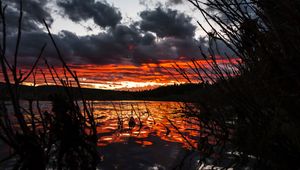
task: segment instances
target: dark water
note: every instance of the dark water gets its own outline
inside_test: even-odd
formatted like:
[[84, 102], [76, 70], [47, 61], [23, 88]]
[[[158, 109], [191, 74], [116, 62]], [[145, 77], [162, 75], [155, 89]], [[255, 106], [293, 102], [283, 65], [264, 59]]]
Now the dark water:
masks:
[[[195, 164], [199, 155], [194, 150], [197, 146], [197, 142], [200, 128], [199, 121], [195, 118], [189, 118], [185, 116], [185, 104], [176, 102], [171, 102], [149, 101], [145, 102], [141, 101], [116, 101], [110, 102], [96, 101], [94, 104], [94, 112], [97, 124], [98, 140], [99, 151], [102, 159], [99, 169], [106, 170], [120, 169], [123, 170], [173, 169], [181, 166], [181, 169], [195, 169]], [[40, 102], [41, 110], [48, 110], [51, 106], [51, 102]], [[129, 121], [132, 116], [135, 121], [131, 120], [135, 126], [130, 127]]]
[[[172, 169], [184, 163], [186, 168], [189, 163], [191, 170], [194, 163], [195, 163], [196, 153], [190, 150], [197, 147], [197, 141], [199, 134], [199, 127], [197, 119], [193, 118], [186, 118], [184, 113], [185, 111], [183, 103], [167, 102], [158, 102], [121, 101], [117, 102], [95, 102], [95, 113], [98, 117], [97, 121], [98, 125], [99, 139], [98, 144], [103, 157], [102, 169]], [[133, 129], [129, 128], [129, 120], [132, 115], [135, 119], [136, 125]], [[120, 128], [118, 122], [123, 121], [123, 128]], [[139, 125], [141, 121], [141, 126]]]

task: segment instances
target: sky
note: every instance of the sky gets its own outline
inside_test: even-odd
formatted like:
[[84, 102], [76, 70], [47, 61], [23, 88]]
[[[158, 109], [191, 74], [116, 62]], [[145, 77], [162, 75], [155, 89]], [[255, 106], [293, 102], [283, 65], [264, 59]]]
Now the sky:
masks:
[[[86, 87], [107, 89], [136, 90], [152, 88], [163, 85], [173, 84], [177, 82], [187, 82], [172, 67], [178, 63], [183, 68], [188, 69], [191, 59], [195, 59], [201, 63], [203, 59], [199, 47], [205, 52], [209, 51], [207, 38], [197, 25], [197, 20], [205, 25], [200, 15], [187, 0], [72, 0], [23, 0], [22, 34], [17, 65], [24, 73], [30, 69], [43, 45], [48, 44], [42, 56], [50, 65], [56, 68], [59, 75], [63, 75], [60, 62], [43, 24], [42, 20], [45, 19], [49, 26], [65, 60], [71, 68], [77, 72], [81, 82]], [[16, 45], [18, 20], [20, 6], [18, 0], [3, 0], [3, 4], [7, 6], [6, 12], [7, 24], [7, 50], [6, 57], [12, 62]], [[38, 65], [41, 74], [37, 78], [37, 84], [51, 83], [52, 79], [42, 59]], [[223, 43], [218, 45], [222, 53], [229, 52]], [[31, 78], [24, 84], [32, 84]]]

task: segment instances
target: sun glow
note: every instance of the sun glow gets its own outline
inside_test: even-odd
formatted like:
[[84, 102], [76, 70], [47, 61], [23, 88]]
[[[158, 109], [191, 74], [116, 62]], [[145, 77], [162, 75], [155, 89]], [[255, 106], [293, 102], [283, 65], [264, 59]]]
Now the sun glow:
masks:
[[94, 83], [92, 84], [86, 84], [82, 83], [84, 84], [82, 85], [91, 86], [96, 89], [102, 89], [119, 90], [134, 90], [132, 91], [139, 90], [143, 90], [152, 89], [161, 86], [170, 85], [176, 83], [174, 82], [167, 83], [149, 82], [135, 82], [127, 81], [123, 81], [118, 83], [117, 84], [113, 82], [107, 82], [103, 84]]
[[[179, 60], [161, 60], [156, 63], [145, 63], [140, 65], [120, 64], [93, 65], [89, 64], [75, 65], [69, 65], [72, 70], [77, 74], [82, 87], [89, 88], [119, 90], [129, 90], [133, 91], [151, 89], [161, 86], [170, 85], [178, 83], [185, 83], [189, 81], [174, 68], [179, 67], [186, 72], [191, 82], [199, 82], [199, 76], [191, 69], [196, 65], [191, 61]], [[53, 85], [54, 83], [53, 78], [47, 68], [39, 68], [43, 71], [44, 75], [39, 70], [35, 76], [35, 81], [37, 86], [44, 85]], [[215, 76], [210, 70], [211, 60], [196, 60], [198, 64], [204, 69], [209, 70], [205, 75], [203, 71], [200, 73], [204, 79], [208, 76]], [[218, 65], [225, 68], [230, 64], [235, 63], [238, 61], [233, 59], [232, 61], [218, 59], [217, 61]], [[60, 79], [64, 79], [64, 69], [56, 67], [55, 69]], [[27, 82], [22, 83], [25, 85], [33, 85], [33, 77], [30, 77]], [[55, 75], [56, 82], [60, 81]], [[25, 72], [29, 70], [24, 69], [21, 71]]]

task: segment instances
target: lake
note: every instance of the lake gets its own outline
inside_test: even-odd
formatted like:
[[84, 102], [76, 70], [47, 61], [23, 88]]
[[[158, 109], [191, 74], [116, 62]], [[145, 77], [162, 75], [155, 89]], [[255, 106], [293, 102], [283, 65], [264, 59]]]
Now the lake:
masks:
[[[191, 154], [189, 150], [197, 147], [197, 141], [199, 134], [199, 121], [195, 118], [186, 118], [184, 113], [185, 109], [185, 105], [182, 103], [170, 102], [161, 102], [153, 101], [149, 102], [131, 101], [123, 101], [119, 102], [95, 102], [95, 115], [100, 117], [97, 120], [98, 125], [99, 139], [98, 145], [102, 147], [100, 151], [103, 155], [103, 169], [171, 169], [179, 165], [184, 158]], [[132, 128], [129, 127], [128, 123], [131, 116], [135, 117], [136, 126]], [[123, 128], [118, 127], [118, 117], [123, 120]], [[139, 125], [141, 121], [141, 126]]]
[[[199, 133], [200, 127], [198, 118], [187, 117], [185, 114], [187, 108], [194, 109], [192, 104], [186, 104], [178, 102], [152, 101], [94, 101], [94, 113], [97, 125], [99, 151], [101, 156], [102, 161], [99, 166], [99, 169], [106, 170], [120, 169], [124, 170], [149, 169], [173, 169], [177, 167], [185, 169], [193, 169], [196, 163], [199, 154], [193, 149], [197, 148], [197, 142], [199, 138]], [[51, 102], [41, 102], [41, 106], [42, 110], [48, 110], [51, 106]], [[26, 101], [22, 104], [26, 105]]]

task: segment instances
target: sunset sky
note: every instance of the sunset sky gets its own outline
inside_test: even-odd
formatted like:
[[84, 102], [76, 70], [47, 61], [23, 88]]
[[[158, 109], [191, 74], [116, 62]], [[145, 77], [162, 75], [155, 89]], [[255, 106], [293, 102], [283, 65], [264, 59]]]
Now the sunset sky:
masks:
[[[201, 47], [208, 54], [208, 40], [203, 31], [198, 28], [197, 21], [202, 22], [203, 20], [191, 4], [184, 0], [109, 0], [105, 1], [97, 0], [24, 0], [23, 5], [22, 39], [19, 54], [18, 65], [25, 73], [32, 65], [43, 44], [48, 43], [43, 57], [57, 69], [58, 74], [63, 74], [59, 60], [42, 23], [43, 18], [49, 24], [65, 60], [78, 75], [82, 84], [86, 87], [108, 89], [144, 89], [186, 81], [172, 68], [175, 63], [190, 72], [188, 64], [194, 59], [205, 65], [199, 49]], [[19, 0], [3, 0], [4, 4], [8, 5], [6, 12], [7, 24], [7, 58], [12, 62], [17, 34], [17, 27], [19, 11]], [[47, 83], [51, 83], [51, 78], [42, 59], [38, 67], [45, 75]], [[220, 50], [219, 56], [230, 53], [223, 43], [217, 43]], [[37, 83], [41, 85], [45, 82], [43, 74], [37, 74]], [[30, 80], [24, 84], [32, 84]], [[224, 62], [220, 58], [220, 63]], [[194, 80], [198, 79], [192, 76]]]

